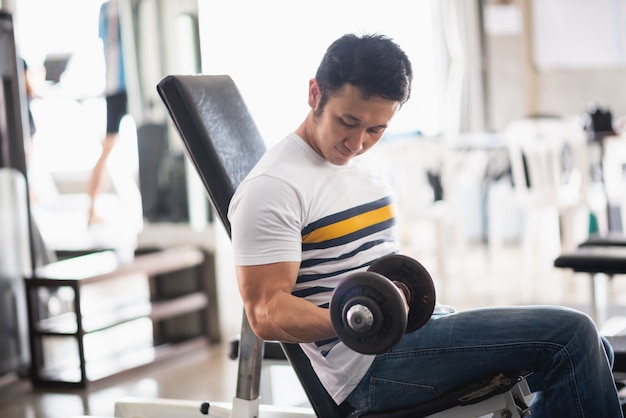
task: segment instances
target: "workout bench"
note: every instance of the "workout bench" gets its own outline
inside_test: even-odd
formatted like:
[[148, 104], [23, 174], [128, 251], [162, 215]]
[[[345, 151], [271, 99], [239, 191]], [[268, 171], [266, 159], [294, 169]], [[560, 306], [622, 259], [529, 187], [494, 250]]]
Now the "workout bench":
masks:
[[[259, 389], [261, 367], [265, 342], [254, 335], [244, 313], [239, 348], [239, 371], [235, 398], [232, 403], [127, 398], [116, 403], [115, 417], [151, 418], [172, 417], [182, 418], [208, 415], [212, 417], [321, 417], [325, 418], [364, 417], [421, 417], [462, 418], [492, 415], [498, 417], [523, 417], [529, 412], [525, 399], [531, 395], [524, 374], [492, 374], [477, 382], [471, 382], [441, 397], [420, 405], [389, 411], [354, 414], [348, 404], [336, 405], [318, 379], [308, 359], [298, 344], [279, 343], [299, 379], [313, 408], [286, 408], [260, 404]], [[267, 149], [237, 88], [228, 75], [186, 75], [182, 76], [168, 76], [159, 82], [157, 88], [183, 141], [187, 152], [207, 190], [211, 203], [230, 236], [230, 226], [227, 216], [228, 205], [236, 188]]]
[[612, 234], [605, 236], [592, 236], [586, 241], [582, 243], [574, 250], [559, 255], [554, 262], [554, 267], [569, 269], [576, 273], [587, 273], [589, 278], [591, 294], [590, 303], [591, 315], [598, 327], [614, 349], [614, 362], [613, 371], [616, 381], [626, 381], [626, 318], [619, 317], [615, 318], [608, 318], [608, 284], [616, 275], [626, 275], [626, 237], [621, 234]]
[[559, 255], [554, 262], [554, 267], [570, 269], [577, 273], [589, 273], [591, 296], [591, 315], [598, 327], [602, 327], [607, 319], [607, 280], [616, 275], [626, 274], [626, 239], [620, 235], [612, 235], [604, 237], [593, 237], [582, 243], [574, 250]]

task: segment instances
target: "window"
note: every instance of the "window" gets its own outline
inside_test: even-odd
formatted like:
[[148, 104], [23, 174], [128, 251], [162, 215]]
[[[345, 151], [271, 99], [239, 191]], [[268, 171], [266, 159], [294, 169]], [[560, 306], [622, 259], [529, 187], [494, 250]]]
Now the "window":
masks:
[[413, 133], [417, 131], [433, 135], [440, 131], [442, 102], [446, 71], [437, 57], [443, 55], [434, 12], [434, 3], [430, 0], [391, 0], [384, 2], [377, 0], [318, 0], [309, 2], [282, 0], [241, 0], [221, 1], [199, 0], [200, 32], [203, 72], [213, 74], [229, 74], [237, 83], [260, 130], [268, 144], [277, 142], [298, 126], [308, 111], [307, 96], [308, 80], [313, 77], [326, 47], [335, 39], [346, 33], [383, 33], [393, 38], [407, 53], [412, 61], [415, 77], [411, 99], [394, 118], [387, 133]]

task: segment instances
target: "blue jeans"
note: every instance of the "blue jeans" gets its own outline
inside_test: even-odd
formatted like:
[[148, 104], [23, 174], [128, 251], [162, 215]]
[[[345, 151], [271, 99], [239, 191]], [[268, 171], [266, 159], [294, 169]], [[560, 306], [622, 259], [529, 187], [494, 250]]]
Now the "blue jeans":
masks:
[[568, 308], [539, 306], [525, 307], [482, 308], [447, 314], [435, 314], [423, 328], [405, 335], [390, 352], [378, 355], [366, 375], [347, 399], [352, 406], [361, 411], [381, 410], [421, 403], [432, 399], [459, 385], [484, 376], [489, 373], [524, 371], [534, 372], [528, 383], [536, 394], [531, 405], [532, 418], [555, 417], [617, 418], [623, 417], [612, 372], [613, 350], [598, 333], [594, 323], [587, 315]]

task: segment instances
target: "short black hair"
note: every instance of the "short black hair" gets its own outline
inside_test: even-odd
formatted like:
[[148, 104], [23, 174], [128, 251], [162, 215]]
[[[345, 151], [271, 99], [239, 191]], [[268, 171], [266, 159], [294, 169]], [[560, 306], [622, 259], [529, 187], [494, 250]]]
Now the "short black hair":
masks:
[[321, 96], [319, 110], [323, 109], [329, 97], [341, 89], [344, 85], [348, 83], [360, 89], [365, 98], [376, 96], [402, 104], [409, 100], [413, 75], [411, 63], [404, 51], [389, 37], [379, 34], [368, 34], [361, 36], [353, 34], [346, 34], [332, 43], [328, 48], [316, 72], [316, 77], [320, 90]]

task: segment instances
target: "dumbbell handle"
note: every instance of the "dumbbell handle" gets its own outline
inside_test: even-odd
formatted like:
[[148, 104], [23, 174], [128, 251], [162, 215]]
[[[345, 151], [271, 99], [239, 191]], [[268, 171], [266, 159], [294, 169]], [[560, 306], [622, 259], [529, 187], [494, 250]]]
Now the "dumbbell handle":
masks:
[[436, 298], [434, 284], [427, 270], [416, 260], [410, 257], [398, 254], [392, 254], [377, 259], [367, 270], [376, 272], [386, 277], [394, 283], [401, 289], [407, 303], [408, 309], [407, 332], [415, 331], [425, 324], [431, 316], [434, 309]]
[[411, 304], [412, 300], [411, 293], [407, 285], [399, 281], [393, 281], [393, 283], [401, 290], [404, 295], [405, 300], [407, 304], [407, 308]]
[[374, 323], [374, 316], [370, 309], [366, 305], [360, 304], [356, 304], [351, 306], [346, 313], [346, 322], [349, 327], [355, 332], [364, 333], [370, 330]]
[[[374, 315], [367, 305], [359, 304], [355, 304], [348, 309], [346, 313], [346, 323], [354, 332], [364, 333], [368, 331], [372, 328], [374, 321]], [[408, 312], [411, 297], [409, 288], [403, 283], [398, 281], [392, 281], [401, 291], [404, 297]]]

